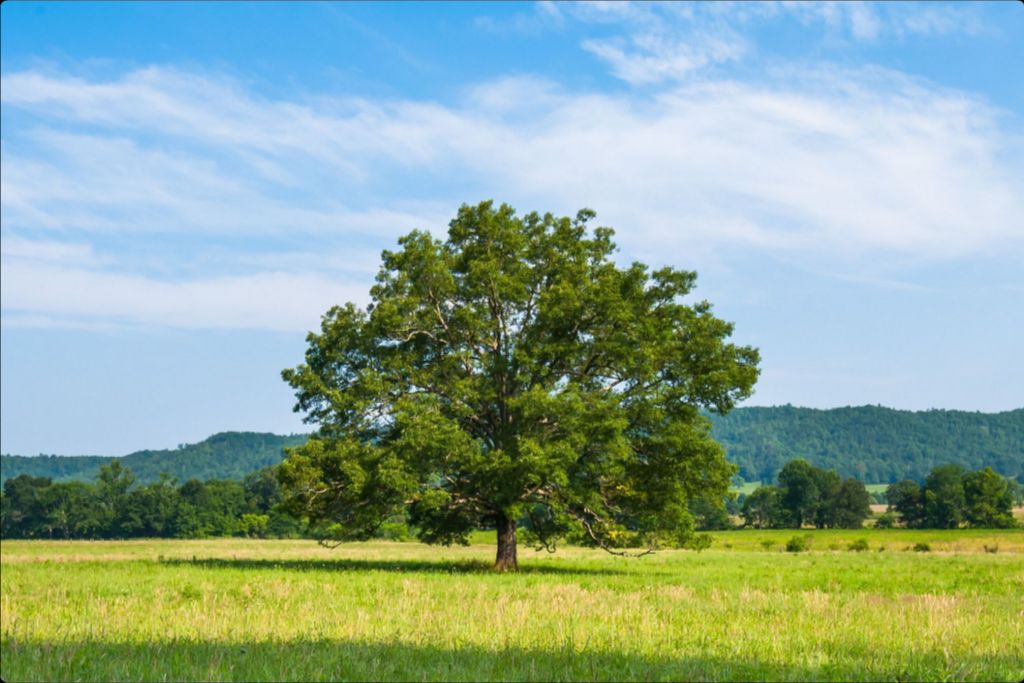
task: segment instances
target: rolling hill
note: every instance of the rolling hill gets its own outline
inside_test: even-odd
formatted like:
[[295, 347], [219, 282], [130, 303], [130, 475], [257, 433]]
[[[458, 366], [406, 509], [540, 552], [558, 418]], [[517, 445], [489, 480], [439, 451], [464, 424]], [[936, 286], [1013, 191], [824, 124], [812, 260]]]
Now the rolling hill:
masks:
[[[738, 408], [725, 417], [712, 415], [713, 434], [726, 448], [728, 458], [739, 466], [739, 474], [745, 481], [773, 481], [782, 464], [800, 456], [817, 466], [836, 470], [844, 477], [852, 476], [868, 483], [886, 483], [906, 478], [922, 480], [935, 465], [952, 462], [973, 470], [989, 466], [1004, 475], [1024, 480], [1024, 408], [997, 414], [939, 410], [912, 412], [874, 406], [852, 407], [823, 410], [787, 406]], [[144, 450], [119, 458], [143, 482], [155, 481], [163, 471], [182, 481], [190, 479], [240, 479], [250, 472], [281, 461], [284, 448], [305, 442], [307, 435], [281, 436], [269, 433], [224, 432], [197, 443], [170, 450]], [[26, 473], [60, 481], [93, 479], [100, 466], [113, 458], [97, 456], [26, 456], [4, 455], [0, 457], [0, 481]]]
[[877, 406], [850, 407], [822, 410], [789, 406], [740, 408], [723, 417], [711, 416], [714, 435], [726, 448], [729, 459], [740, 467], [739, 475], [745, 480], [771, 482], [782, 465], [794, 458], [804, 458], [816, 466], [836, 470], [844, 477], [852, 476], [869, 483], [888, 483], [906, 478], [922, 480], [936, 464], [956, 463], [973, 470], [989, 466], [1006, 476], [1024, 479], [1024, 408], [998, 413], [984, 413], [946, 410], [905, 411]]
[[[125, 466], [131, 469], [140, 483], [155, 482], [164, 471], [183, 482], [189, 479], [241, 479], [248, 473], [281, 461], [284, 448], [304, 443], [308, 437], [302, 434], [283, 436], [267, 433], [241, 432], [226, 432], [216, 434], [201, 442], [167, 450], [144, 450], [117, 458]], [[0, 460], [0, 482], [24, 473], [51, 478], [56, 481], [92, 481], [102, 464], [109, 462], [114, 458], [98, 456], [59, 456], [51, 455], [29, 456], [1, 455]]]

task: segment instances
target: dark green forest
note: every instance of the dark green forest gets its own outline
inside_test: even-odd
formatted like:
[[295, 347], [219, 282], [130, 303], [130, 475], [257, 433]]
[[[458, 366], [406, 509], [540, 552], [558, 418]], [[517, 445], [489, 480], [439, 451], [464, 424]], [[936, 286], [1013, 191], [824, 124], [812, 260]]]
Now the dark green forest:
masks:
[[[303, 434], [283, 436], [267, 433], [241, 432], [226, 432], [216, 434], [196, 444], [181, 445], [177, 449], [161, 450], [143, 450], [116, 459], [133, 473], [138, 484], [147, 484], [159, 481], [163, 472], [180, 481], [194, 480], [241, 480], [247, 475], [270, 465], [277, 465], [284, 458], [283, 449], [304, 443], [309, 436]], [[94, 456], [25, 456], [3, 455], [0, 459], [0, 484], [22, 474], [50, 478], [55, 482], [92, 481], [98, 474], [101, 466], [111, 461], [112, 457]]]
[[[853, 477], [868, 483], [891, 483], [907, 479], [923, 482], [933, 467], [950, 462], [974, 471], [988, 466], [1003, 476], [1024, 480], [1024, 408], [995, 414], [944, 410], [915, 412], [872, 406], [822, 410], [782, 406], [737, 408], [726, 416], [711, 415], [715, 437], [726, 447], [728, 459], [739, 466], [739, 477], [752, 482], [773, 483], [785, 462], [801, 457], [816, 467], [835, 470], [843, 478]], [[245, 475], [283, 460], [283, 448], [305, 443], [306, 435], [280, 436], [268, 433], [226, 432], [177, 449], [140, 451], [117, 459], [133, 471], [139, 484], [157, 482], [164, 471], [179, 480], [242, 479]], [[0, 456], [0, 483], [23, 474], [50, 478], [55, 482], [92, 481], [110, 456], [4, 456]]]
[[1024, 408], [1000, 413], [986, 413], [940, 410], [913, 412], [875, 406], [850, 407], [822, 410], [789, 406], [739, 408], [724, 416], [711, 415], [714, 437], [725, 446], [729, 460], [739, 466], [739, 474], [745, 481], [769, 483], [774, 481], [785, 463], [796, 458], [804, 459], [814, 466], [836, 471], [842, 478], [851, 477], [869, 483], [890, 483], [906, 479], [923, 481], [932, 469], [940, 464], [953, 463], [974, 471], [988, 466], [1006, 477], [1024, 479]]

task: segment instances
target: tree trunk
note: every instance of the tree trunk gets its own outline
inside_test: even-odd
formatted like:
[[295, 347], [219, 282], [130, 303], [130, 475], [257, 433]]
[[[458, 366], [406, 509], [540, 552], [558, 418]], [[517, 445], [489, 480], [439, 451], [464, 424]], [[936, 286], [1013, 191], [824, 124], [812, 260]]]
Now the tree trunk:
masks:
[[502, 571], [514, 571], [518, 570], [517, 557], [516, 520], [510, 519], [501, 513], [496, 520], [497, 536], [497, 550], [495, 570]]

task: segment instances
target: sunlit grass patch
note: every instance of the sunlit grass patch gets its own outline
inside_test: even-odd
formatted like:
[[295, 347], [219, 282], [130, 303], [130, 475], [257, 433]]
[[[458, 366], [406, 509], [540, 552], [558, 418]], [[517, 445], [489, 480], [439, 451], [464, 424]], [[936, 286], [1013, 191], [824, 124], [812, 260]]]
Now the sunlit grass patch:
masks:
[[[737, 534], [734, 546], [753, 545], [752, 550], [666, 551], [640, 559], [615, 558], [591, 549], [571, 548], [557, 554], [522, 552], [519, 575], [490, 572], [491, 546], [438, 548], [406, 543], [351, 544], [332, 551], [306, 541], [164, 541], [120, 543], [4, 542], [2, 554], [2, 675], [5, 680], [763, 680], [1018, 680], [1024, 655], [1024, 566], [1021, 555], [1001, 549], [1014, 546], [1013, 533], [997, 538], [1001, 551], [948, 553], [813, 551], [794, 554], [763, 549], [755, 534]], [[858, 534], [878, 544], [873, 531]]]

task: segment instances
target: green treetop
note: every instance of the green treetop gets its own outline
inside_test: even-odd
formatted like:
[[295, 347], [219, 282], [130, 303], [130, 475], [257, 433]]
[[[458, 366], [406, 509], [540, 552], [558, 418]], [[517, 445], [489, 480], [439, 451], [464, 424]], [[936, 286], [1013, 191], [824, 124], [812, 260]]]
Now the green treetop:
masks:
[[307, 445], [291, 449], [279, 472], [293, 510], [308, 517], [325, 542], [368, 539], [387, 517], [404, 513], [424, 542], [465, 542], [471, 529], [494, 525], [498, 533], [497, 569], [516, 568], [516, 523], [523, 521], [532, 540], [552, 550], [556, 540], [572, 530], [604, 549], [683, 543], [693, 528], [686, 502], [695, 495], [724, 495], [733, 472], [700, 410], [724, 413], [749, 394], [758, 374], [756, 349], [726, 343], [733, 326], [713, 315], [709, 303], [684, 304], [681, 299], [693, 289], [697, 274], [668, 267], [652, 272], [640, 262], [621, 268], [613, 260], [612, 229], [587, 229], [594, 212], [581, 210], [574, 219], [534, 213], [519, 217], [509, 205], [461, 206], [444, 242], [418, 230], [399, 239], [399, 250], [386, 252], [368, 307], [334, 306], [323, 318], [320, 334], [310, 333], [304, 363], [282, 375], [297, 393], [297, 409], [320, 428]]

